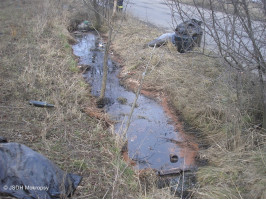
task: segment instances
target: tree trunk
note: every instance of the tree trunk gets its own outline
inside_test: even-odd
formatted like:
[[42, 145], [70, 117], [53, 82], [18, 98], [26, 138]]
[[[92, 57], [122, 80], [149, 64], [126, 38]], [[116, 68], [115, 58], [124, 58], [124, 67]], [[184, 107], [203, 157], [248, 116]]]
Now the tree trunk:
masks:
[[101, 93], [99, 99], [102, 101], [104, 99], [105, 95], [107, 79], [108, 69], [108, 54], [111, 42], [112, 32], [113, 31], [112, 26], [110, 29], [109, 27], [108, 35], [108, 39], [107, 43], [105, 47], [104, 55], [103, 70], [103, 76], [102, 80]]
[[114, 21], [114, 17], [116, 13], [116, 10], [117, 0], [114, 0], [114, 7], [111, 19], [108, 23], [109, 30], [108, 31], [108, 39], [107, 43], [105, 47], [104, 57], [103, 70], [103, 76], [102, 80], [101, 93], [98, 102], [104, 103], [103, 102], [103, 100], [105, 96], [106, 86], [107, 82], [108, 66], [108, 57], [109, 49], [111, 44], [113, 28], [112, 26]]
[[117, 0], [114, 0], [114, 4], [113, 9], [112, 17], [114, 17], [116, 13], [117, 7]]
[[95, 14], [96, 22], [95, 28], [98, 29], [100, 28], [101, 24], [101, 17], [99, 12], [99, 8], [96, 0], [93, 0], [94, 14]]

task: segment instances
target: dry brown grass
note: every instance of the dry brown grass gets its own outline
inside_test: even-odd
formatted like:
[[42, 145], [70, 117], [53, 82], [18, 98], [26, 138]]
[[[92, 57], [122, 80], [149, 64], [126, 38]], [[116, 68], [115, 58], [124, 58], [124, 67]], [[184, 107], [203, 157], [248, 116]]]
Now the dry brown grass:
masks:
[[[94, 106], [94, 100], [89, 94], [88, 86], [76, 68], [76, 59], [72, 54], [71, 46], [68, 41], [73, 41], [67, 30], [69, 19], [74, 12], [80, 11], [74, 1], [25, 0], [27, 1], [1, 0], [0, 5], [0, 57], [0, 94], [0, 135], [8, 138], [9, 142], [16, 142], [24, 144], [45, 155], [65, 171], [82, 175], [83, 179], [75, 194], [75, 198], [137, 198], [141, 195], [139, 183], [134, 171], [121, 159], [120, 150], [115, 137], [105, 125], [104, 121], [88, 116], [85, 112], [85, 108]], [[33, 107], [28, 104], [29, 100], [42, 100], [54, 104], [56, 108], [41, 108]]]
[[[152, 59], [152, 65], [145, 80], [144, 87], [166, 93], [169, 99], [176, 109], [191, 126], [200, 130], [205, 139], [198, 138], [202, 145], [208, 143], [211, 147], [207, 149], [202, 149], [199, 153], [200, 158], [209, 159], [209, 166], [201, 167], [197, 173], [198, 181], [198, 187], [195, 188], [195, 197], [202, 198], [265, 198], [265, 192], [262, 186], [266, 184], [265, 171], [265, 132], [256, 128], [254, 125], [259, 124], [261, 119], [261, 111], [260, 98], [258, 84], [256, 78], [249, 74], [241, 74], [242, 86], [238, 96], [236, 90], [236, 79], [237, 73], [224, 66], [220, 60], [204, 56], [199, 52], [183, 54], [178, 53], [172, 45], [168, 44], [155, 50], [155, 54]], [[143, 68], [150, 56], [152, 49], [142, 47], [149, 42], [163, 33], [127, 16], [127, 21], [122, 24], [121, 28], [113, 44], [112, 48], [119, 54], [124, 66], [121, 78], [126, 79], [130, 78], [137, 79], [142, 72]]]

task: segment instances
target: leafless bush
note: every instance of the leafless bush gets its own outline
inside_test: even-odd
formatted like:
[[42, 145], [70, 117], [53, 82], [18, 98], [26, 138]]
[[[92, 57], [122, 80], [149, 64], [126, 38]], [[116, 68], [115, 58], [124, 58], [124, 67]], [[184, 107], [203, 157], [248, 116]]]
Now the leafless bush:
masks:
[[[204, 46], [203, 53], [205, 53], [205, 46], [209, 49], [215, 49], [214, 53], [218, 53], [223, 60], [225, 65], [228, 66], [228, 73], [235, 74], [231, 77], [235, 80], [234, 86], [238, 100], [238, 107], [241, 113], [247, 107], [243, 108], [241, 96], [245, 87], [243, 84], [250, 83], [251, 80], [245, 79], [246, 82], [243, 82], [243, 77], [252, 76], [253, 73], [257, 75], [259, 82], [251, 82], [254, 84], [259, 84], [261, 91], [261, 106], [262, 113], [266, 113], [266, 100], [264, 84], [265, 86], [265, 67], [266, 67], [264, 58], [265, 56], [265, 43], [262, 38], [265, 38], [265, 23], [258, 21], [252, 21], [252, 19], [249, 2], [245, 0], [241, 1], [232, 1], [232, 6], [234, 11], [231, 15], [226, 3], [220, 3], [220, 12], [216, 12], [215, 9], [216, 1], [208, 1], [210, 10], [203, 9], [194, 0], [194, 7], [182, 4], [182, 1], [177, 0], [175, 1], [169, 1], [169, 7], [171, 8], [175, 21], [182, 21], [193, 18], [201, 20], [204, 24], [205, 34], [203, 48]], [[266, 114], [262, 119], [263, 128], [266, 129]], [[264, 20], [263, 16], [260, 20]], [[252, 94], [252, 87], [250, 91]]]

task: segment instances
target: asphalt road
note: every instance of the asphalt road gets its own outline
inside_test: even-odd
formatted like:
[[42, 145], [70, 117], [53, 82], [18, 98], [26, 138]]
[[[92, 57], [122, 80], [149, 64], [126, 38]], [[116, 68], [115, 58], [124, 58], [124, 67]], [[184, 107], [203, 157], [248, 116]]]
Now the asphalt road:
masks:
[[[138, 18], [143, 21], [148, 22], [162, 28], [164, 28], [166, 32], [173, 32], [177, 24], [181, 23], [182, 21], [181, 17], [177, 15], [173, 16], [171, 12], [171, 10], [164, 0], [128, 0], [126, 3], [126, 7], [127, 11], [131, 13], [134, 16]], [[182, 5], [182, 9], [186, 12], [189, 17], [197, 19], [201, 18], [198, 16], [195, 8], [191, 6], [187, 5]], [[205, 46], [206, 46], [210, 49], [217, 49], [217, 48], [214, 41], [213, 40], [208, 34], [204, 34], [202, 43], [203, 42], [205, 41]]]
[[171, 13], [169, 7], [165, 4], [163, 0], [129, 0], [127, 6], [127, 10], [135, 16], [139, 18], [139, 19], [153, 24], [157, 26], [162, 27], [169, 31], [174, 30], [173, 26], [174, 27], [172, 23]]
[[[125, 0], [127, 11], [131, 13], [136, 17], [143, 21], [148, 22], [157, 26], [164, 28], [166, 32], [173, 32], [177, 24], [181, 23], [182, 21], [181, 17], [177, 14], [173, 16], [169, 7], [166, 5], [165, 0]], [[263, 55], [266, 55], [265, 38], [266, 38], [265, 27], [264, 22], [252, 21], [252, 25], [254, 26], [255, 38], [257, 39], [259, 47], [260, 47]], [[217, 46], [213, 39], [210, 35], [210, 31], [203, 25], [204, 32], [203, 41], [206, 47], [210, 50], [217, 51]], [[237, 29], [238, 34], [240, 37], [235, 40], [248, 47], [248, 49], [253, 49], [252, 44], [244, 30], [241, 27]], [[195, 7], [183, 4], [181, 7], [187, 17], [198, 19], [201, 19]], [[215, 11], [215, 14], [221, 25], [228, 30], [231, 30], [230, 24], [226, 21], [226, 17], [224, 13]], [[205, 17], [205, 23], [211, 24], [212, 20], [210, 10], [205, 9], [201, 9], [201, 10]], [[218, 30], [218, 33], [221, 37], [221, 41], [224, 41], [226, 44], [226, 39], [225, 35], [223, 31]], [[248, 54], [247, 50], [243, 48], [243, 53]], [[241, 48], [238, 43], [235, 48]]]

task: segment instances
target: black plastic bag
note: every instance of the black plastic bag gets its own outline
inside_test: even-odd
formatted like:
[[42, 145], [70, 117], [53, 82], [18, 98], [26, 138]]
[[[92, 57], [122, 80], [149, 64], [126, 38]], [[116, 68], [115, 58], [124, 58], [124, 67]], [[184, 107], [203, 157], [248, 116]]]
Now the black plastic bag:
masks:
[[178, 25], [175, 30], [175, 34], [173, 40], [173, 42], [177, 48], [177, 50], [181, 53], [191, 50], [197, 45], [198, 46], [200, 46], [202, 38], [203, 32], [202, 28], [201, 27], [202, 22], [195, 19], [191, 19], [191, 20], [186, 21]]
[[200, 46], [202, 38], [203, 32], [201, 26], [202, 22], [195, 19], [191, 19], [182, 23], [177, 26], [174, 33], [166, 33], [157, 38], [150, 42], [148, 44], [149, 47], [159, 47], [163, 45], [167, 44], [168, 41], [171, 41], [177, 48], [178, 52], [183, 53], [193, 49], [196, 46]]
[[18, 198], [22, 199], [27, 198], [64, 198], [72, 195], [75, 190], [80, 182], [82, 177], [62, 171], [59, 167], [42, 155], [34, 151], [28, 147], [24, 145], [16, 143], [0, 143], [0, 194], [9, 195]]

